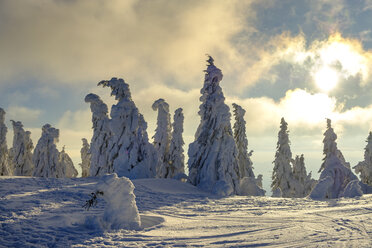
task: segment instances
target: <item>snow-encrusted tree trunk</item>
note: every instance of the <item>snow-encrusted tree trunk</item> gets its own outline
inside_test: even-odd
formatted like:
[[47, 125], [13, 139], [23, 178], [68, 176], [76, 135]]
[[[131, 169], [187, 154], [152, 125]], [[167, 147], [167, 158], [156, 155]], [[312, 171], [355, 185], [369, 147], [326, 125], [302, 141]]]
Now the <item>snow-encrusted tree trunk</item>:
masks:
[[110, 127], [110, 121], [108, 115], [108, 109], [106, 104], [102, 101], [98, 95], [90, 93], [85, 98], [85, 102], [90, 103], [91, 113], [92, 111], [93, 135], [91, 141], [89, 154], [90, 152], [91, 156], [90, 161], [89, 176], [100, 176], [109, 173], [113, 172], [112, 162], [108, 158], [108, 153], [110, 141], [112, 137], [112, 133]]
[[169, 111], [169, 107], [168, 103], [166, 103], [164, 99], [158, 99], [153, 103], [152, 108], [154, 111], [158, 111], [157, 122], [157, 127], [155, 133], [153, 137], [154, 141], [153, 144], [158, 153], [159, 162], [156, 170], [158, 178], [166, 178], [170, 177], [169, 172], [170, 168], [169, 167], [169, 153], [171, 138], [171, 124]]
[[360, 178], [362, 182], [368, 185], [372, 186], [372, 132], [369, 132], [369, 135], [366, 141], [367, 143], [364, 154], [364, 161], [359, 162], [356, 166], [352, 167], [358, 175], [360, 172]]
[[230, 121], [231, 115], [228, 107], [225, 103], [225, 98], [219, 84], [223, 76], [221, 70], [215, 66], [213, 58], [209, 57], [208, 61], [208, 66], [205, 72], [205, 78], [204, 85], [201, 91], [202, 96], [200, 98], [201, 104], [199, 114], [201, 117], [201, 121], [195, 135], [195, 141], [189, 145], [188, 153], [189, 157], [188, 163], [189, 169], [189, 182], [207, 191], [211, 191], [220, 195], [226, 195], [237, 194], [239, 190], [239, 175], [238, 154], [231, 127]]
[[148, 142], [147, 128], [147, 124], [137, 108], [131, 97], [129, 85], [125, 83], [123, 79], [112, 78], [110, 81], [102, 81], [97, 84], [106, 87], [110, 87], [112, 91], [110, 95], [114, 95], [118, 103], [112, 106], [110, 115], [111, 115], [110, 127], [113, 136], [110, 140], [108, 155], [109, 163], [112, 164], [113, 171], [117, 173], [120, 176], [125, 176], [131, 178], [147, 178], [156, 176], [156, 167], [158, 159], [156, 149]]
[[56, 147], [56, 143], [58, 142], [59, 134], [59, 130], [54, 128], [49, 124], [45, 124], [42, 128], [42, 133], [41, 137], [38, 141], [33, 154], [32, 160], [35, 167], [33, 174], [33, 176], [40, 177], [52, 177], [59, 178], [64, 177], [63, 168], [60, 167], [59, 158], [59, 152]]
[[82, 171], [82, 177], [87, 177], [91, 174], [89, 173], [90, 169], [90, 165], [91, 157], [90, 150], [90, 146], [87, 140], [88, 139], [83, 138], [82, 140], [83, 144], [80, 153], [81, 151], [81, 160], [82, 162], [80, 164]]
[[174, 116], [174, 120], [172, 126], [173, 127], [171, 145], [170, 143], [169, 160], [169, 172], [168, 177], [171, 178], [181, 179], [186, 177], [185, 173], [184, 162], [184, 151], [183, 149], [184, 141], [182, 136], [183, 132], [183, 128], [184, 116], [182, 112], [182, 108], [178, 108], [175, 112]]
[[7, 130], [7, 128], [5, 124], [5, 112], [1, 107], [0, 109], [0, 176], [7, 176], [12, 174], [12, 171], [10, 167], [9, 155], [8, 150], [6, 138]]
[[277, 150], [275, 155], [274, 166], [272, 176], [272, 182], [271, 186], [273, 193], [279, 187], [282, 193], [282, 197], [292, 197], [292, 192], [291, 185], [293, 176], [292, 173], [291, 161], [292, 159], [292, 153], [290, 148], [289, 133], [286, 121], [282, 117], [281, 122], [280, 130], [278, 134]]
[[11, 150], [12, 156], [12, 162], [14, 169], [14, 176], [32, 176], [34, 168], [32, 161], [32, 155], [33, 145], [32, 141], [30, 137], [31, 133], [23, 129], [23, 124], [19, 121], [15, 121], [11, 120], [12, 123], [14, 136], [13, 137], [13, 145]]
[[[342, 196], [346, 196], [350, 197], [352, 195], [347, 195], [351, 192], [361, 192], [361, 189], [358, 183], [352, 182], [354, 181], [358, 182], [358, 179], [352, 172], [345, 163], [345, 161], [340, 160], [340, 154], [342, 154], [337, 148], [337, 142], [336, 144], [337, 135], [335, 134], [331, 125], [331, 120], [327, 118], [327, 129], [324, 134], [323, 144], [324, 143], [323, 153], [325, 156], [323, 162], [319, 171], [322, 171], [318, 182], [315, 186], [310, 195], [310, 197], [316, 199], [333, 198], [337, 198]], [[351, 184], [348, 186], [349, 182]]]

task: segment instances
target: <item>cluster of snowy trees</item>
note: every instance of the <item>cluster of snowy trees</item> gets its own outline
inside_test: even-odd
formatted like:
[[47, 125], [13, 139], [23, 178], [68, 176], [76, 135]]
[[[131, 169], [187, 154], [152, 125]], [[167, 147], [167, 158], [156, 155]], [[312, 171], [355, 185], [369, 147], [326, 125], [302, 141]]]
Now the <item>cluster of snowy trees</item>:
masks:
[[32, 132], [24, 130], [23, 125], [20, 121], [15, 121], [11, 120], [14, 135], [12, 147], [8, 150], [6, 138], [7, 130], [5, 123], [5, 111], [0, 108], [0, 175], [30, 176], [43, 177], [54, 177], [58, 178], [67, 177], [76, 177], [78, 173], [74, 166], [72, 161], [68, 154], [64, 151], [64, 147], [60, 153], [56, 146], [59, 136], [59, 130], [52, 127], [51, 125], [47, 124], [42, 127], [42, 134], [34, 150], [33, 143], [30, 136]]
[[168, 103], [163, 99], [159, 99], [153, 103], [153, 110], [158, 112], [157, 128], [155, 132], [153, 145], [149, 141], [147, 131], [147, 124], [143, 116], [139, 111], [131, 97], [129, 86], [123, 79], [112, 78], [110, 81], [100, 81], [97, 85], [111, 88], [111, 95], [115, 96], [117, 103], [112, 106], [109, 118], [107, 105], [102, 101], [98, 95], [93, 94], [89, 94], [85, 97], [85, 101], [90, 104], [92, 114], [93, 132], [92, 140], [90, 144], [85, 144], [81, 151], [82, 159], [87, 162], [82, 162], [82, 167], [90, 173], [84, 173], [84, 176], [99, 176], [109, 173], [117, 173], [118, 176], [124, 176], [132, 179], [137, 178], [185, 178], [184, 169], [183, 140], [182, 136], [183, 128], [183, 119], [182, 109], [176, 109], [173, 124], [171, 122]]
[[288, 125], [284, 118], [281, 118], [280, 129], [278, 136], [277, 149], [275, 155], [274, 166], [272, 176], [272, 182], [271, 187], [273, 192], [273, 196], [278, 197], [305, 197], [310, 193], [316, 182], [315, 180], [311, 178], [311, 172], [307, 175], [306, 168], [304, 162], [304, 157], [303, 153], [301, 156], [296, 155], [295, 159], [292, 158], [292, 153], [290, 147], [289, 133], [288, 129]]

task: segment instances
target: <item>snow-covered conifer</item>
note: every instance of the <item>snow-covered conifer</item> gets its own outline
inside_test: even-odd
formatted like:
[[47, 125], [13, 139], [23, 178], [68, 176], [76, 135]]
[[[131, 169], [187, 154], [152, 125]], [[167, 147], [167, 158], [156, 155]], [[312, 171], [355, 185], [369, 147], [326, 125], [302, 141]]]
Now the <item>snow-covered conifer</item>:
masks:
[[82, 177], [87, 177], [91, 174], [89, 173], [90, 169], [90, 163], [91, 159], [90, 146], [88, 142], [87, 143], [87, 139], [83, 138], [82, 140], [83, 144], [81, 150], [81, 157], [82, 163], [81, 161], [80, 165], [82, 169]]
[[296, 156], [294, 161], [293, 162], [293, 176], [294, 182], [292, 183], [293, 187], [293, 196], [296, 197], [304, 197], [308, 195], [311, 191], [314, 186], [315, 186], [316, 180], [312, 179], [311, 176], [311, 172], [307, 174], [304, 160], [304, 156], [302, 153], [301, 156]]
[[207, 191], [211, 191], [220, 195], [226, 195], [237, 194], [239, 190], [239, 176], [238, 153], [234, 139], [230, 122], [231, 115], [228, 107], [225, 103], [225, 98], [219, 84], [223, 76], [221, 70], [215, 66], [213, 58], [209, 56], [207, 68], [205, 71], [205, 78], [204, 85], [201, 91], [202, 96], [200, 98], [201, 103], [199, 113], [201, 121], [195, 135], [195, 141], [190, 144], [188, 152], [189, 158], [188, 162], [189, 170], [189, 182]]
[[158, 159], [156, 149], [148, 142], [147, 128], [147, 124], [137, 108], [131, 97], [129, 86], [123, 79], [112, 78], [110, 81], [102, 81], [97, 84], [106, 87], [110, 87], [112, 91], [110, 95], [114, 95], [118, 103], [112, 106], [110, 115], [111, 117], [110, 128], [113, 136], [110, 142], [108, 154], [109, 163], [112, 163], [113, 169], [119, 176], [125, 176], [131, 178], [141, 178], [156, 177], [156, 167]]
[[[88, 175], [93, 176], [98, 176], [113, 172], [112, 161], [108, 161], [108, 152], [110, 140], [112, 137], [112, 133], [110, 129], [110, 121], [108, 115], [108, 109], [106, 104], [102, 101], [98, 95], [90, 93], [85, 98], [85, 102], [90, 103], [91, 113], [92, 111], [93, 135], [91, 140], [90, 149], [90, 166]], [[89, 164], [84, 164], [85, 166]]]
[[23, 129], [23, 124], [19, 121], [15, 121], [11, 120], [12, 123], [14, 136], [13, 137], [13, 147], [11, 148], [12, 158], [12, 162], [14, 170], [14, 176], [32, 176], [33, 170], [34, 170], [34, 166], [32, 162], [32, 155], [33, 145], [32, 141], [30, 137], [31, 133]]
[[75, 178], [78, 174], [78, 172], [74, 166], [73, 163], [72, 159], [69, 156], [65, 151], [65, 147], [63, 146], [62, 150], [59, 154], [59, 167], [63, 169], [63, 173], [64, 177], [73, 178]]
[[56, 147], [56, 143], [58, 142], [59, 136], [59, 130], [54, 128], [49, 124], [45, 124], [42, 128], [42, 133], [41, 137], [38, 141], [33, 154], [32, 160], [35, 167], [34, 169], [33, 176], [40, 177], [57, 177], [59, 178], [64, 177], [63, 169], [59, 167], [59, 153]]
[[12, 174], [9, 161], [9, 155], [7, 145], [6, 136], [7, 132], [7, 128], [5, 124], [5, 112], [1, 107], [0, 110], [0, 176], [7, 176]]
[[273, 193], [279, 187], [282, 193], [282, 197], [292, 197], [291, 187], [292, 177], [293, 179], [291, 164], [292, 157], [292, 153], [290, 148], [289, 133], [286, 121], [282, 117], [281, 122], [280, 130], [278, 134], [277, 150], [275, 156], [273, 173], [272, 174], [272, 182], [271, 186]]
[[356, 166], [352, 167], [358, 175], [360, 172], [360, 178], [362, 182], [368, 185], [372, 186], [372, 132], [369, 132], [369, 135], [366, 141], [367, 143], [364, 154], [364, 161], [359, 162]]
[[[337, 135], [335, 134], [331, 125], [331, 120], [327, 118], [327, 129], [324, 134], [324, 140], [323, 138], [324, 147], [323, 152], [325, 156], [323, 162], [319, 171], [322, 171], [318, 182], [315, 186], [310, 195], [310, 197], [315, 199], [332, 198], [337, 198], [342, 196], [345, 194], [349, 197], [351, 197], [350, 192], [360, 192], [360, 189], [355, 189], [356, 184], [352, 181], [359, 180], [352, 172], [345, 163], [345, 161], [340, 160], [340, 154], [343, 154], [338, 150], [336, 141]], [[347, 185], [352, 182], [352, 185]], [[346, 192], [344, 192], [346, 188]]]
[[152, 108], [154, 111], [158, 111], [157, 123], [157, 127], [155, 133], [153, 137], [154, 141], [154, 146], [158, 153], [158, 157], [159, 161], [156, 171], [157, 171], [157, 178], [169, 178], [169, 161], [168, 163], [169, 156], [169, 152], [171, 137], [171, 124], [169, 110], [169, 105], [165, 101], [165, 100], [160, 98], [153, 103]]
[[174, 120], [172, 125], [173, 129], [172, 134], [172, 138], [170, 146], [169, 157], [169, 171], [168, 178], [177, 178], [184, 177], [185, 170], [184, 165], [184, 152], [183, 148], [184, 142], [182, 135], [183, 131], [184, 116], [182, 112], [182, 108], [178, 108], [175, 112], [174, 116]]

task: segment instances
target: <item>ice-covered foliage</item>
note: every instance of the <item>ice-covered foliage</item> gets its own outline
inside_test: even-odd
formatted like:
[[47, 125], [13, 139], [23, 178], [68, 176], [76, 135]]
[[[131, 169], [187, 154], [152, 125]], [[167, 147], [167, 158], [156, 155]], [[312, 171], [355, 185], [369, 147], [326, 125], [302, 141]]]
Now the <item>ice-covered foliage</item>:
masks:
[[109, 144], [108, 157], [109, 163], [112, 164], [113, 171], [117, 173], [120, 176], [125, 176], [131, 178], [147, 178], [156, 176], [156, 167], [158, 160], [157, 153], [154, 147], [148, 142], [147, 128], [147, 124], [137, 108], [131, 97], [131, 94], [129, 90], [129, 85], [125, 83], [123, 79], [112, 78], [111, 80], [98, 82], [98, 85], [105, 87], [110, 87], [112, 91], [110, 95], [114, 95], [118, 103], [112, 106], [110, 116], [111, 114], [110, 128], [112, 132], [112, 137]]
[[361, 196], [363, 195], [363, 192], [361, 188], [360, 184], [358, 180], [354, 180], [350, 182], [349, 182], [345, 188], [341, 195], [343, 197], [349, 197], [349, 198]]
[[175, 112], [174, 116], [174, 120], [172, 126], [173, 127], [172, 136], [169, 153], [169, 178], [186, 178], [184, 164], [184, 152], [183, 148], [184, 142], [182, 134], [183, 134], [183, 127], [184, 117], [182, 108], [178, 108]]
[[[108, 109], [106, 104], [101, 100], [99, 96], [91, 93], [85, 97], [85, 102], [90, 103], [91, 113], [92, 111], [93, 135], [91, 141], [89, 154], [91, 154], [90, 162], [89, 175], [92, 176], [96, 176], [103, 175], [107, 173], [111, 173], [113, 171], [112, 164], [108, 159], [108, 152], [110, 140], [112, 138], [112, 134], [110, 128], [110, 121], [108, 117]], [[85, 167], [88, 164], [84, 164]]]
[[12, 123], [14, 136], [13, 137], [13, 145], [11, 149], [12, 156], [12, 162], [14, 170], [14, 176], [32, 176], [34, 168], [32, 161], [32, 155], [33, 145], [32, 141], [30, 137], [31, 133], [23, 129], [23, 124], [19, 121], [15, 121], [11, 120]]
[[7, 132], [7, 128], [4, 122], [5, 122], [5, 112], [1, 107], [0, 110], [0, 176], [4, 176], [11, 175], [12, 173], [10, 166], [9, 156], [6, 137]]
[[195, 135], [195, 141], [189, 145], [188, 153], [189, 157], [188, 163], [189, 169], [189, 179], [190, 183], [199, 187], [204, 190], [213, 192], [220, 195], [228, 195], [237, 194], [239, 190], [239, 176], [238, 153], [231, 128], [230, 119], [231, 115], [228, 107], [225, 103], [225, 98], [219, 84], [223, 76], [221, 70], [215, 66], [213, 58], [209, 57], [208, 61], [208, 66], [205, 72], [205, 78], [204, 85], [201, 91], [202, 96], [200, 98], [201, 103], [199, 113], [201, 121]]
[[260, 187], [259, 184], [255, 178], [253, 177], [244, 177], [240, 179], [240, 189], [239, 193], [240, 195], [255, 196], [264, 196], [266, 192], [263, 188], [262, 190], [262, 181]]
[[365, 148], [364, 157], [364, 161], [359, 162], [356, 166], [353, 167], [353, 168], [357, 174], [360, 174], [360, 178], [362, 182], [368, 185], [372, 186], [372, 132], [370, 132], [366, 142], [367, 142], [367, 144]]
[[323, 140], [324, 146], [323, 152], [325, 157], [320, 170], [322, 171], [318, 182], [315, 186], [310, 195], [311, 198], [316, 199], [337, 198], [343, 196], [346, 188], [347, 190], [347, 197], [354, 197], [350, 194], [353, 192], [358, 193], [354, 196], [359, 196], [358, 190], [355, 190], [355, 186], [351, 185], [348, 186], [348, 184], [353, 181], [358, 179], [339, 157], [340, 152], [337, 148], [336, 140], [337, 136], [334, 132], [331, 126], [331, 120], [327, 119], [327, 129], [323, 136], [325, 136]]
[[292, 167], [291, 168], [292, 153], [290, 148], [289, 133], [286, 121], [282, 117], [281, 122], [280, 130], [278, 134], [277, 150], [275, 155], [274, 166], [272, 176], [272, 182], [271, 187], [273, 192], [278, 188], [280, 188], [283, 197], [292, 197], [292, 190], [291, 185], [293, 180]]
[[73, 165], [71, 158], [65, 153], [63, 148], [61, 153], [57, 150], [56, 144], [59, 138], [59, 130], [53, 127], [49, 124], [45, 124], [42, 128], [42, 132], [41, 137], [38, 142], [35, 148], [32, 159], [35, 168], [32, 176], [41, 177], [52, 177], [57, 178], [72, 177], [76, 177], [77, 172]]
[[[96, 187], [98, 192], [102, 192], [102, 197], [106, 203], [104, 210], [103, 216], [95, 220], [100, 226], [104, 230], [129, 229], [134, 230], [138, 230], [141, 226], [141, 222], [133, 191], [134, 191], [134, 185], [128, 178], [124, 177], [118, 177], [116, 173], [102, 176]], [[91, 217], [88, 216], [87, 223], [94, 223]]]
[[301, 156], [296, 156], [294, 161], [293, 162], [293, 176], [294, 182], [292, 183], [293, 187], [292, 196], [295, 197], [304, 197], [308, 195], [316, 184], [316, 180], [312, 179], [311, 176], [311, 172], [307, 174], [304, 160], [304, 156], [302, 153]]
[[73, 178], [77, 176], [78, 174], [78, 172], [74, 166], [73, 163], [72, 159], [69, 156], [65, 151], [65, 147], [63, 147], [61, 152], [59, 154], [59, 165], [63, 170], [64, 177]]
[[165, 101], [165, 100], [160, 98], [153, 103], [152, 108], [154, 111], [158, 111], [157, 122], [157, 127], [155, 133], [153, 137], [154, 141], [153, 144], [158, 153], [159, 162], [156, 170], [158, 178], [166, 178], [171, 177], [170, 173], [169, 162], [169, 153], [171, 138], [171, 123], [169, 111], [169, 105]]
[[240, 106], [234, 103], [233, 103], [235, 122], [233, 127], [234, 131], [234, 136], [236, 144], [238, 151], [238, 160], [239, 166], [240, 178], [247, 177], [255, 177], [252, 166], [253, 164], [250, 157], [253, 151], [248, 153], [248, 142], [246, 134], [246, 123], [244, 117], [246, 111]]
[[82, 140], [83, 144], [80, 153], [81, 151], [81, 161], [83, 161], [79, 164], [82, 170], [82, 177], [87, 177], [91, 174], [89, 173], [90, 169], [90, 163], [91, 159], [90, 146], [88, 142], [87, 143], [87, 139], [83, 138]]

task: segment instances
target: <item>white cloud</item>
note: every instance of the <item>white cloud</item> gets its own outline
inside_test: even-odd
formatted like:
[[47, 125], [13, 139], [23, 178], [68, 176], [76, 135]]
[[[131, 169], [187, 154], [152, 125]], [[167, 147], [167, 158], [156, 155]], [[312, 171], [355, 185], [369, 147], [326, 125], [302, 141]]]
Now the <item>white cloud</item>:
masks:
[[8, 120], [11, 120], [20, 121], [24, 123], [27, 122], [32, 122], [38, 120], [41, 114], [42, 114], [42, 110], [38, 109], [32, 109], [27, 107], [11, 105], [11, 106], [8, 107], [6, 111], [6, 116]]

